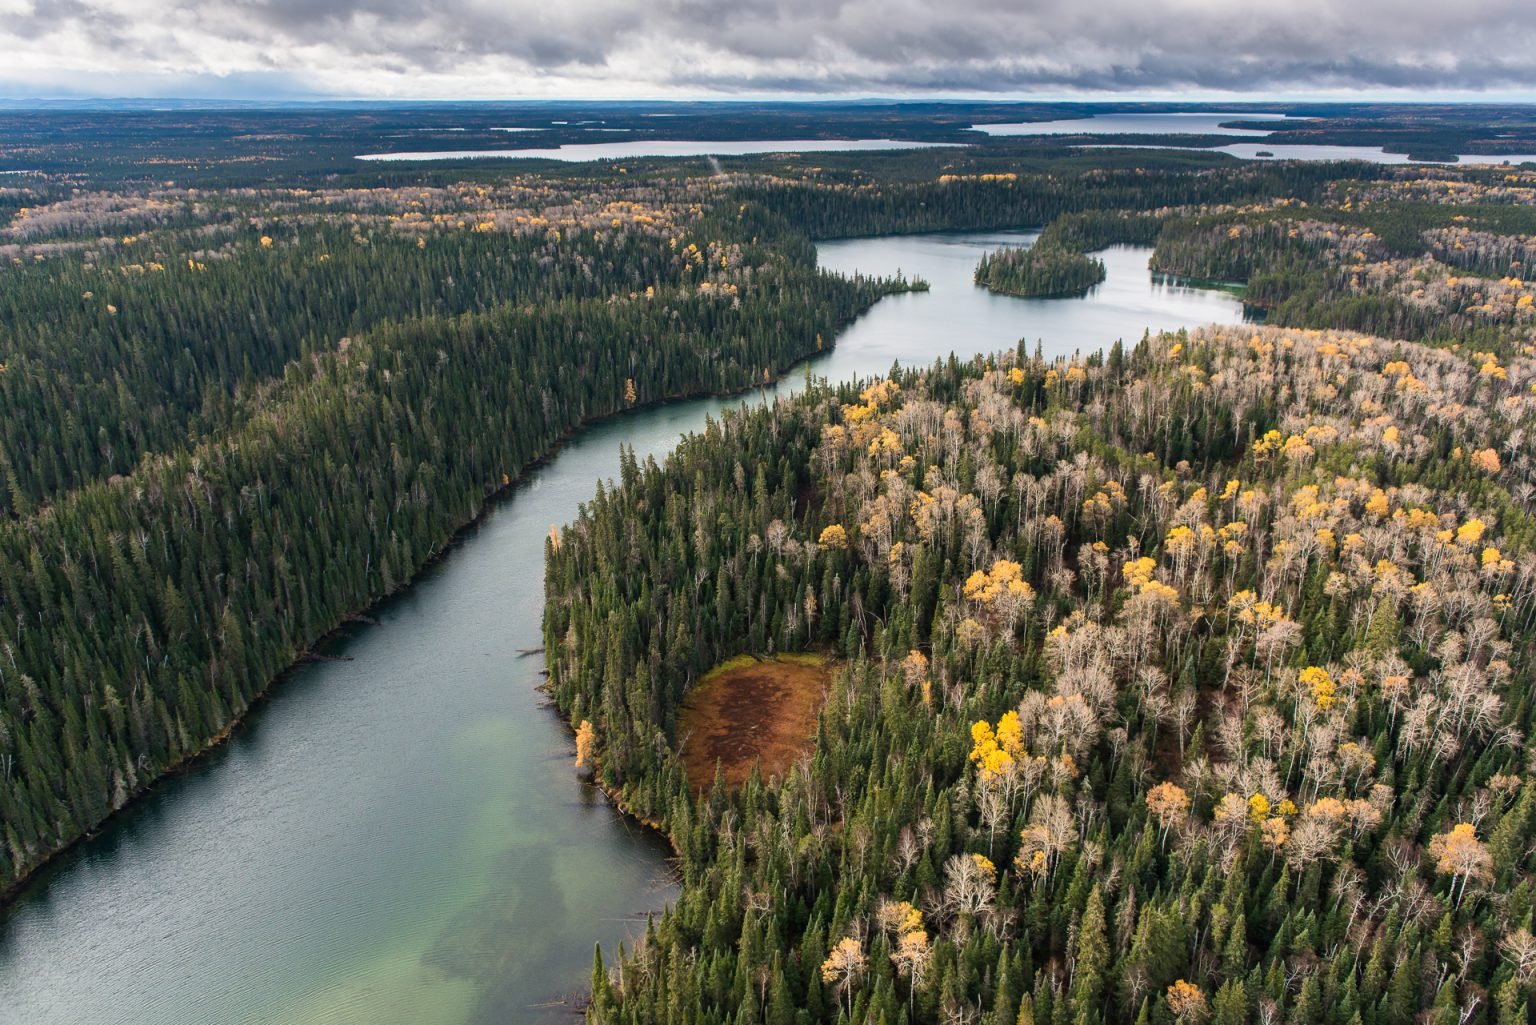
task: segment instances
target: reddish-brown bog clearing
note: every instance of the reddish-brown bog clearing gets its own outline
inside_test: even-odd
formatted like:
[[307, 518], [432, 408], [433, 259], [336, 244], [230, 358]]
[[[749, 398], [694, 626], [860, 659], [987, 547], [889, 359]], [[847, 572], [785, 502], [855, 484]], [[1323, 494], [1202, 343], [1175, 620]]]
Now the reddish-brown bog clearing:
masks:
[[741, 655], [713, 669], [692, 688], [684, 700], [678, 730], [682, 757], [692, 787], [703, 789], [713, 783], [717, 762], [727, 786], [738, 787], [749, 778], [754, 764], [760, 763], [764, 779], [782, 775], [811, 744], [834, 665], [821, 656], [800, 654], [764, 659]]

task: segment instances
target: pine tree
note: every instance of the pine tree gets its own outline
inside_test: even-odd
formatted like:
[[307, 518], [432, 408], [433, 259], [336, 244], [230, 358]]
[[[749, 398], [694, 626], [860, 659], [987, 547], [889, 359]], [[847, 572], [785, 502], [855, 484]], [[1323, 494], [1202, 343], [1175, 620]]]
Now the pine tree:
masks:
[[1095, 884], [1089, 892], [1085, 909], [1080, 918], [1072, 968], [1071, 1004], [1074, 1022], [1078, 1025], [1088, 1025], [1099, 1020], [1100, 1001], [1104, 983], [1104, 973], [1108, 965], [1109, 957], [1104, 910], [1099, 887]]

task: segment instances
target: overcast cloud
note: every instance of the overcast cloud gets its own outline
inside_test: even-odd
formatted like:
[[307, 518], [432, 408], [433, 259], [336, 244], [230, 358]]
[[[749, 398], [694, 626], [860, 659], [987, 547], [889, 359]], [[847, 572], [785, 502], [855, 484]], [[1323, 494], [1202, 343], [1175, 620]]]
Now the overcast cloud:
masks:
[[808, 93], [862, 95], [1201, 91], [1318, 94], [1351, 89], [1536, 93], [1536, 23], [1527, 0], [1277, 0], [1268, 4], [1229, 0], [920, 0], [659, 0], [213, 0], [0, 0], [0, 93], [15, 95], [246, 95], [445, 98], [600, 97]]

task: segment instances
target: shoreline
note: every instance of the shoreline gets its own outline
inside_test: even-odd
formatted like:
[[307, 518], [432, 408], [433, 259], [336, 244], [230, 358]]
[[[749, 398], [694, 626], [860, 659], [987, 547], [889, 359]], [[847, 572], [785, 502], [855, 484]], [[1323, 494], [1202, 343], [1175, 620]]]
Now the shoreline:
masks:
[[[883, 295], [837, 328], [830, 342], [822, 351], [812, 351], [775, 372], [770, 379], [727, 391], [702, 390], [668, 395], [611, 412], [587, 417], [561, 433], [547, 450], [523, 466], [508, 482], [485, 494], [474, 514], [459, 524], [393, 589], [342, 615], [337, 622], [306, 646], [294, 653], [286, 667], [266, 680], [249, 703], [201, 746], [181, 756], [133, 791], [122, 804], [77, 837], [48, 853], [27, 871], [0, 890], [0, 926], [9, 919], [16, 904], [32, 887], [42, 885], [65, 857], [96, 838], [114, 822], [150, 798], [167, 782], [189, 771], [223, 747], [289, 675], [317, 658], [318, 650], [339, 637], [349, 624], [362, 620], [366, 626], [379, 606], [413, 587], [425, 573], [448, 555], [469, 531], [480, 524], [496, 501], [515, 492], [533, 471], [555, 459], [572, 439], [593, 427], [623, 417], [677, 403], [744, 396], [782, 382], [784, 376], [835, 347], [842, 332], [887, 296]], [[664, 829], [627, 811], [618, 797], [594, 782], [615, 810], [626, 817], [657, 832], [676, 856], [676, 848]], [[551, 707], [569, 730], [571, 724], [557, 706]]]
[[975, 284], [992, 294], [1021, 299], [1050, 299], [1073, 298], [1085, 296], [1104, 282], [1102, 280], [1081, 288], [1069, 290], [1043, 293], [1033, 293], [1009, 290], [986, 281], [976, 281]]

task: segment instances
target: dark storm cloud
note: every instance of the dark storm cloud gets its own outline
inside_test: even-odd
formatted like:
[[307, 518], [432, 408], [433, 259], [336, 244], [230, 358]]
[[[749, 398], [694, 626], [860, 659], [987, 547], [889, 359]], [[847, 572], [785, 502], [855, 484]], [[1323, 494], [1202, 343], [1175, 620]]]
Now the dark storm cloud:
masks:
[[87, 0], [54, 0], [43, 7], [34, 7], [20, 11], [5, 19], [3, 31], [25, 41], [37, 40], [54, 33], [62, 26], [77, 26], [97, 33], [109, 32], [122, 27], [124, 19], [115, 13], [98, 9]]
[[987, 0], [661, 0], [652, 4], [618, 0], [331, 0], [0, 0], [0, 37], [27, 47], [22, 69], [45, 76], [50, 66], [187, 76], [274, 72], [309, 81], [328, 92], [409, 91], [412, 81], [440, 91], [479, 81], [503, 92], [534, 82], [625, 83], [631, 89], [762, 92], [853, 93], [1017, 92], [1036, 90], [1111, 90], [1528, 89], [1536, 85], [1536, 31], [1524, 0], [1476, 0], [1458, 5], [1422, 0], [1290, 0], [1263, 5], [1217, 0], [1099, 0], [1093, 3]]

